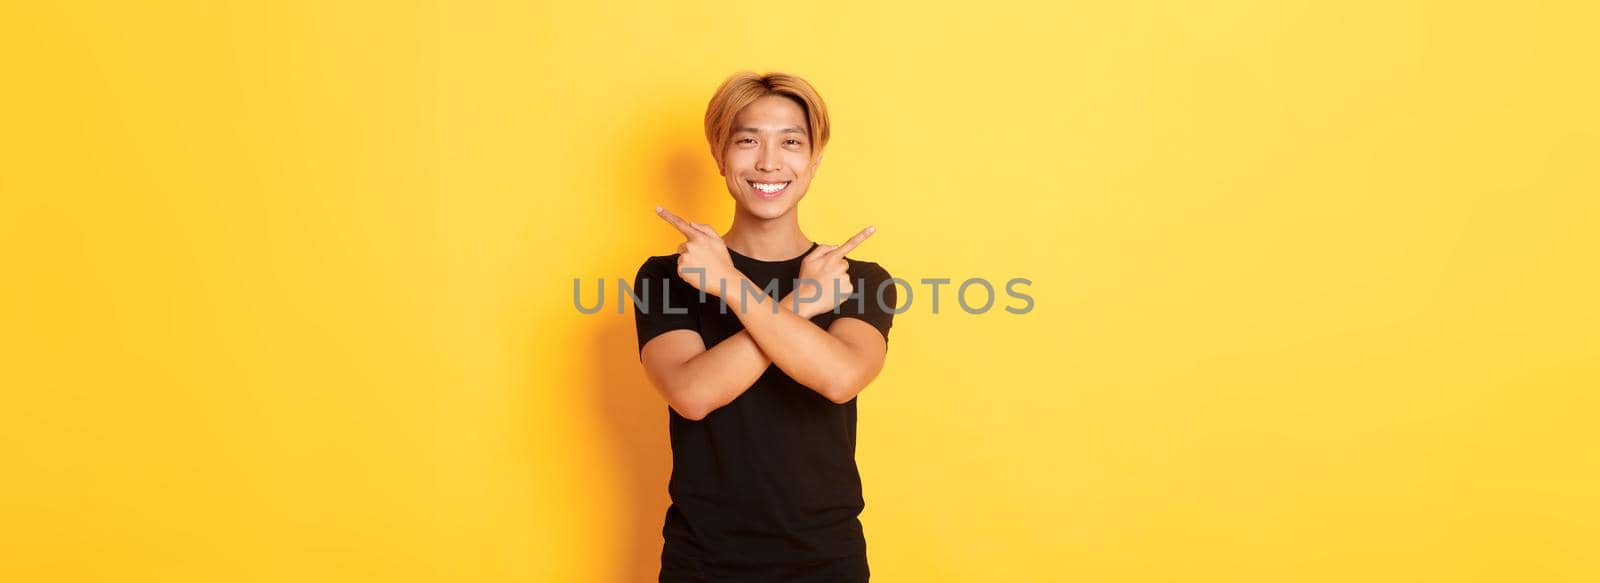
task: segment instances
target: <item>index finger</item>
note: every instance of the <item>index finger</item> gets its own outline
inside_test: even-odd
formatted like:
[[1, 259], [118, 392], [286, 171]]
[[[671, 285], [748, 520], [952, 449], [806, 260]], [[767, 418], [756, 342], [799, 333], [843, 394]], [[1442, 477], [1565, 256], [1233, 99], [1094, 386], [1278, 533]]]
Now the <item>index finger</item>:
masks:
[[840, 257], [852, 250], [875, 232], [875, 226], [868, 226], [832, 252]]
[[682, 233], [687, 238], [693, 238], [694, 236], [703, 234], [685, 221], [668, 211], [663, 207], [657, 205], [656, 210], [658, 215]]

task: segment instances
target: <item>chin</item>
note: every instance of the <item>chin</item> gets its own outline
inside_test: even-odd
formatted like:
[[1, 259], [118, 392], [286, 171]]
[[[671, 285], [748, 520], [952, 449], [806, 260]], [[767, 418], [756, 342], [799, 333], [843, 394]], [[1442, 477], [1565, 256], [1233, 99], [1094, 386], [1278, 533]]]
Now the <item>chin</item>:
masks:
[[734, 196], [741, 210], [751, 216], [764, 220], [770, 220], [779, 218], [791, 212], [797, 205], [804, 192], [782, 196], [776, 199], [764, 199], [745, 193]]
[[769, 220], [776, 219], [785, 215], [792, 210], [793, 205], [778, 201], [757, 201], [752, 203], [748, 202], [744, 205], [746, 212], [755, 217], [765, 220]]

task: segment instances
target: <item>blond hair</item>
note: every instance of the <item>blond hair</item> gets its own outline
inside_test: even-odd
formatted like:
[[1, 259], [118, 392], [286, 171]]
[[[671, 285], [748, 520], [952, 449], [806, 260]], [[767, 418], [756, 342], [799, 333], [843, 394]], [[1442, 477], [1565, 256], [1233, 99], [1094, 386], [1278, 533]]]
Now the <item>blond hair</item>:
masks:
[[748, 71], [742, 71], [732, 75], [725, 80], [708, 103], [705, 119], [705, 134], [720, 172], [723, 167], [724, 148], [733, 130], [732, 126], [739, 111], [761, 97], [772, 95], [788, 97], [799, 105], [806, 116], [808, 124], [808, 136], [812, 146], [811, 157], [813, 162], [819, 157], [829, 138], [829, 120], [825, 104], [816, 90], [806, 81], [798, 76], [774, 72], [761, 75]]

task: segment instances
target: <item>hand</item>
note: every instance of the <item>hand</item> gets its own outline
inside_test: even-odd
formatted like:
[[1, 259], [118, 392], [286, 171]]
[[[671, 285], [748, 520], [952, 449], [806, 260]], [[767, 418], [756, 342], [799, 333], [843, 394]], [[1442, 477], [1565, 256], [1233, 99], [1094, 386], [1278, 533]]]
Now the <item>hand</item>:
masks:
[[855, 290], [847, 272], [848, 266], [844, 256], [875, 232], [875, 227], [869, 226], [840, 246], [820, 245], [805, 256], [801, 263], [800, 281], [793, 294], [794, 299], [784, 301], [786, 306], [794, 307], [795, 300], [799, 302], [796, 313], [808, 319], [817, 315], [830, 311], [843, 302]]
[[659, 206], [655, 209], [658, 215], [682, 233], [687, 240], [678, 246], [678, 275], [692, 286], [705, 293], [721, 297], [724, 291], [737, 294], [743, 274], [734, 267], [729, 253], [722, 239], [709, 225], [689, 223]]

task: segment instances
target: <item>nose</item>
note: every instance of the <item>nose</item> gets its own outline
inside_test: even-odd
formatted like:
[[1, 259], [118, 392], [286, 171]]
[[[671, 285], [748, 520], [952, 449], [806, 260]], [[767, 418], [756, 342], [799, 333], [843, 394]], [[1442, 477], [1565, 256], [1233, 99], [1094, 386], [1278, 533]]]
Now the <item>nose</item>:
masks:
[[769, 143], [762, 147], [761, 153], [756, 162], [756, 169], [763, 172], [769, 172], [779, 170], [779, 156], [775, 146]]

